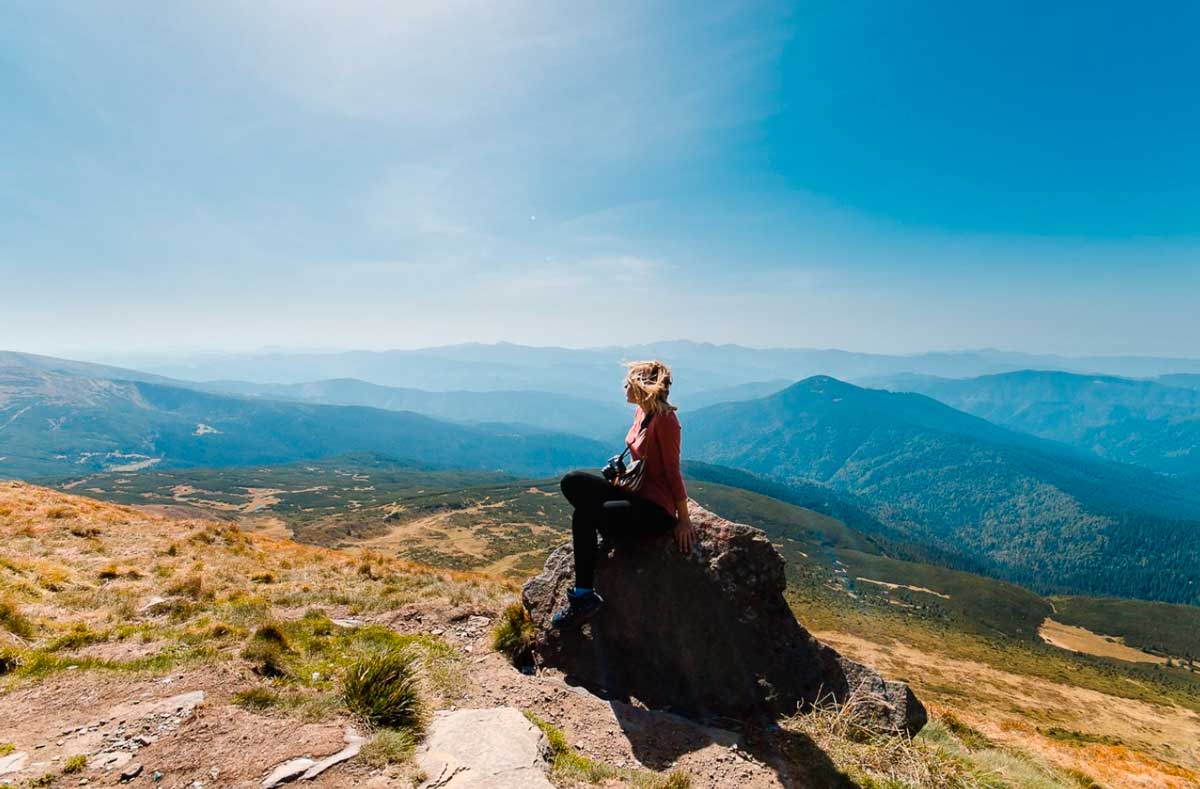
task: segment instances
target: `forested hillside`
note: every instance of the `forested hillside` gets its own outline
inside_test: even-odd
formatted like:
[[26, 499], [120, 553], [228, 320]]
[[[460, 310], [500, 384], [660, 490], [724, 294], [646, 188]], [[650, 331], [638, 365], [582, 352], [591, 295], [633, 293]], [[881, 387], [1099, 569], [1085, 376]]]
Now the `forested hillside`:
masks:
[[897, 392], [916, 392], [1008, 428], [1068, 444], [1107, 459], [1140, 466], [1167, 473], [1192, 473], [1200, 470], [1200, 391], [1153, 381], [1049, 371], [1024, 371], [965, 379], [950, 379], [913, 375], [878, 378], [871, 384]]
[[688, 414], [684, 449], [689, 457], [767, 475], [786, 482], [818, 482], [868, 503], [872, 515], [908, 540], [979, 559], [986, 571], [1040, 590], [1133, 596], [1177, 602], [1200, 602], [1195, 582], [1200, 554], [1200, 492], [1174, 480], [1131, 467], [1093, 459], [1084, 452], [1001, 428], [925, 397], [863, 389], [826, 377], [815, 377], [762, 400], [714, 406]]

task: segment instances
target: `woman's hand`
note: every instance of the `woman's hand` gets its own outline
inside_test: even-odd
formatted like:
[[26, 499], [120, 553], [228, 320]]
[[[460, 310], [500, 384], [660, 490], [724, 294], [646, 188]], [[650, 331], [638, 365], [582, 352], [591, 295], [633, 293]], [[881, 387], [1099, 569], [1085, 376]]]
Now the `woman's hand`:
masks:
[[690, 520], [690, 516], [686, 513], [680, 516], [674, 529], [674, 533], [675, 539], [680, 551], [686, 554], [691, 552], [696, 540], [696, 532]]

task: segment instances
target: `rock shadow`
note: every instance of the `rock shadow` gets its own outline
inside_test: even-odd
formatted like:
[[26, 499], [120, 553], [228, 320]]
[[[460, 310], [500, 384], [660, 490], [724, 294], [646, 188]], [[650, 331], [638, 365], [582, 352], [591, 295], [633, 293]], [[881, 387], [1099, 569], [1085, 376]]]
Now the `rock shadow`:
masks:
[[809, 736], [768, 724], [747, 724], [732, 720], [739, 730], [727, 729], [702, 723], [674, 713], [638, 707], [621, 700], [609, 699], [609, 705], [638, 762], [655, 771], [669, 771], [681, 757], [715, 744], [726, 750], [729, 761], [751, 760], [772, 770], [784, 787], [829, 787], [835, 789], [853, 789], [859, 786], [838, 769], [830, 757]]

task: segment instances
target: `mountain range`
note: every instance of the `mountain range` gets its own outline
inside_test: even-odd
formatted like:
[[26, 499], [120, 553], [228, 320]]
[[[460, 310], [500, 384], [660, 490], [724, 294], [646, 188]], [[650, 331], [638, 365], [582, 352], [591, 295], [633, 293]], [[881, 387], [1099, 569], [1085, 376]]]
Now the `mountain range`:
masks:
[[[893, 388], [923, 388], [936, 397], [863, 388], [829, 376], [812, 376], [790, 385], [761, 361], [804, 352], [766, 351], [723, 367], [728, 374], [680, 400], [684, 455], [694, 475], [830, 513], [887, 544], [891, 555], [992, 575], [1045, 592], [1104, 594], [1200, 603], [1200, 476], [1191, 472], [1197, 390], [1106, 376], [1021, 371], [958, 381], [913, 374], [875, 381]], [[592, 367], [575, 365], [579, 351], [499, 347], [501, 364], [495, 346], [462, 346], [450, 354], [460, 371], [505, 369], [520, 390], [434, 392], [364, 380], [312, 378], [304, 383], [256, 383], [244, 380], [186, 381], [134, 370], [13, 353], [0, 354], [0, 477], [83, 476], [96, 471], [238, 466], [314, 459], [370, 451], [412, 466], [493, 470], [519, 475], [553, 475], [569, 468], [596, 468], [611, 453], [628, 424], [630, 406], [615, 400], [606, 381], [593, 381], [597, 398], [537, 387], [602, 369], [620, 372], [612, 349], [592, 352]], [[736, 346], [715, 346], [708, 367], [719, 368]], [[623, 349], [632, 355], [656, 355], [662, 348]], [[741, 376], [765, 376], [759, 381], [729, 382]], [[680, 347], [685, 358], [704, 346]], [[550, 365], [535, 375], [538, 359]]]
[[620, 394], [623, 361], [650, 358], [667, 359], [673, 368], [675, 401], [684, 409], [712, 404], [691, 399], [700, 392], [746, 384], [784, 380], [791, 382], [815, 375], [828, 375], [853, 382], [870, 377], [908, 373], [958, 378], [1030, 369], [1051, 369], [1082, 373], [1145, 377], [1169, 374], [1200, 374], [1200, 360], [1133, 356], [1077, 357], [998, 351], [992, 349], [900, 355], [867, 354], [833, 349], [761, 348], [680, 340], [633, 345], [584, 348], [534, 347], [503, 343], [490, 344], [472, 343], [411, 350], [208, 354], [179, 357], [112, 357], [99, 360], [188, 381], [238, 381], [291, 384], [330, 379], [355, 378], [382, 385], [441, 391], [537, 390], [605, 400]]
[[1048, 371], [1023, 371], [964, 379], [949, 379], [912, 374], [870, 380], [870, 385], [901, 392], [919, 392], [953, 407], [1009, 428], [1084, 449], [1100, 457], [1172, 474], [1200, 473], [1200, 391], [1162, 382], [1179, 379], [1168, 376], [1155, 381]]
[[827, 377], [812, 377], [765, 399], [712, 406], [686, 415], [685, 448], [688, 457], [765, 475], [782, 482], [821, 483], [860, 501], [873, 516], [907, 539], [990, 566], [994, 574], [1038, 589], [1148, 597], [1179, 602], [1200, 602], [1200, 491], [1187, 483], [1130, 466], [1104, 461], [1081, 450], [1003, 428], [920, 395], [864, 389]]
[[380, 452], [420, 465], [503, 470], [518, 474], [542, 475], [594, 463], [607, 448], [583, 437], [507, 425], [470, 426], [451, 423], [410, 412], [350, 406], [332, 406], [234, 397], [155, 383], [74, 375], [35, 367], [0, 367], [0, 476], [30, 477], [75, 474], [100, 470], [136, 470], [154, 465], [165, 467], [246, 465], [323, 457], [357, 451]]

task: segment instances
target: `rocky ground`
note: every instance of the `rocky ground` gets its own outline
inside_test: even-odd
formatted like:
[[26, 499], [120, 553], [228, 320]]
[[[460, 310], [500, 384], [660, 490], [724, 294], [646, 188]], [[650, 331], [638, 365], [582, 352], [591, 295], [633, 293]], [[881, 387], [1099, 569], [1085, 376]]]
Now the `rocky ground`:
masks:
[[[67, 670], [46, 681], [22, 684], [3, 694], [0, 742], [12, 743], [15, 754], [27, 754], [19, 769], [0, 778], [17, 784], [45, 775], [59, 776], [71, 756], [86, 755], [88, 765], [79, 772], [53, 779], [60, 785], [153, 783], [166, 787], [258, 786], [277, 766], [298, 758], [320, 759], [343, 749], [346, 731], [355, 721], [337, 716], [322, 722], [249, 711], [233, 702], [234, 693], [260, 683], [248, 670], [235, 664], [208, 664], [160, 676], [128, 677], [110, 672]], [[400, 612], [376, 618], [400, 632], [440, 632], [464, 657], [460, 694], [446, 709], [511, 707], [532, 712], [561, 729], [576, 752], [613, 767], [685, 772], [693, 787], [722, 786], [772, 787], [785, 785], [786, 777], [765, 752], [752, 753], [738, 734], [696, 724], [678, 717], [596, 697], [551, 673], [527, 676], [490, 648], [491, 611], [432, 603], [410, 605]], [[353, 759], [308, 782], [315, 786], [411, 786], [416, 776], [414, 769], [376, 769]]]
[[[429, 682], [429, 707], [442, 710], [511, 707], [534, 714], [561, 731], [574, 755], [642, 783], [657, 773], [683, 772], [694, 786], [779, 786], [789, 781], [780, 757], [761, 743], [752, 747], [737, 733], [700, 726], [683, 718], [593, 696], [552, 672], [523, 673], [490, 647], [495, 616], [517, 591], [467, 574], [419, 570], [379, 557], [355, 558], [195, 521], [162, 518], [24, 485], [0, 484], [0, 518], [8, 551], [2, 567], [5, 601], [32, 630], [23, 637], [6, 630], [0, 644], [22, 664], [0, 679], [0, 782], [15, 785], [97, 785], [146, 784], [180, 788], [261, 786], [277, 767], [296, 759], [319, 760], [346, 748], [348, 732], [370, 736], [368, 728], [334, 703], [258, 710], [238, 702], [238, 694], [257, 688], [280, 688], [284, 680], [264, 680], [237, 652], [254, 623], [295, 621], [316, 605], [344, 630], [378, 627], [444, 644], [436, 681]], [[412, 760], [382, 766], [356, 756], [302, 783], [325, 786], [410, 786], [424, 778]], [[575, 783], [569, 776], [553, 775], [558, 784]], [[329, 703], [332, 693], [312, 697]], [[616, 776], [600, 783], [623, 784]]]

